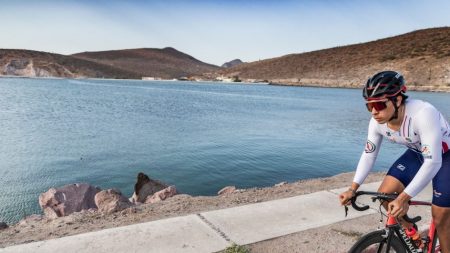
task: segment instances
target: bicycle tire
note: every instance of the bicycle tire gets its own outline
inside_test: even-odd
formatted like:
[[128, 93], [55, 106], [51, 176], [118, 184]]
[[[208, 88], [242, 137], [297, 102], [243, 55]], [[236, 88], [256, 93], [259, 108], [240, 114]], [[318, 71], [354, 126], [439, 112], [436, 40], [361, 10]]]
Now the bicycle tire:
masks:
[[[349, 253], [356, 253], [373, 252], [377, 252], [378, 247], [383, 244], [386, 245], [387, 240], [384, 236], [386, 232], [382, 230], [378, 230], [380, 231], [375, 231], [367, 234], [360, 238], [352, 247], [349, 251]], [[407, 252], [399, 238], [393, 234], [391, 241], [391, 250], [388, 252], [401, 253], [405, 253]], [[385, 248], [378, 252], [386, 252]]]

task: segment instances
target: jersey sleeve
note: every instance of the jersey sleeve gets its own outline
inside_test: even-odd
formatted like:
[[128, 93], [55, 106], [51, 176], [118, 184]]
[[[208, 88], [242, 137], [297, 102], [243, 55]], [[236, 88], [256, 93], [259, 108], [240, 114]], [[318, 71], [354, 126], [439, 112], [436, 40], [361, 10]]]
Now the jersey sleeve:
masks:
[[404, 192], [412, 197], [416, 196], [420, 191], [424, 189], [429, 182], [433, 179], [441, 167], [442, 163], [442, 140], [440, 122], [440, 113], [435, 108], [430, 106], [421, 110], [416, 117], [417, 119], [415, 128], [420, 136], [421, 142], [421, 152], [424, 159], [424, 162], [410, 184], [405, 188]]
[[353, 181], [358, 184], [361, 185], [373, 167], [377, 157], [382, 140], [382, 136], [378, 129], [378, 123], [372, 118], [371, 118], [368, 129], [368, 136], [365, 148], [360, 158]]

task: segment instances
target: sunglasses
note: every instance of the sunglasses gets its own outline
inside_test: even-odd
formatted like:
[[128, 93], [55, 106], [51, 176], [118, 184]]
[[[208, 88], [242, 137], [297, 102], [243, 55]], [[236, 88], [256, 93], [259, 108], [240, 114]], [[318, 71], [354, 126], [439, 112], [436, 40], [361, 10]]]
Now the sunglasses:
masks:
[[386, 101], [382, 101], [372, 102], [366, 103], [366, 106], [369, 112], [373, 112], [372, 111], [374, 107], [377, 112], [378, 110], [378, 112], [383, 110], [386, 109], [387, 105], [386, 103], [390, 100], [384, 100]]

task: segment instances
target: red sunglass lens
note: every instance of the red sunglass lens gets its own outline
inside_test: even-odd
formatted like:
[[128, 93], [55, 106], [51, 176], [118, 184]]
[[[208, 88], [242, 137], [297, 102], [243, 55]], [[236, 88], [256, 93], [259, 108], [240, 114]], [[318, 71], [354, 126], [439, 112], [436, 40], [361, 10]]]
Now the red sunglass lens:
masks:
[[366, 104], [367, 109], [371, 112], [373, 109], [374, 107], [376, 111], [380, 111], [385, 109], [387, 106], [386, 107], [386, 102], [380, 101], [379, 102], [375, 102], [367, 103]]

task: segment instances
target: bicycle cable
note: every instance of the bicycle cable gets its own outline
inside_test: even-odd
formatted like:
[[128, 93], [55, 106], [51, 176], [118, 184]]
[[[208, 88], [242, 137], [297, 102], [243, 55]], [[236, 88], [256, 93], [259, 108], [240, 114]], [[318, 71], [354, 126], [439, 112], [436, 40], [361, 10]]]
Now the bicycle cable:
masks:
[[383, 227], [384, 222], [383, 217], [387, 217], [387, 214], [383, 213], [382, 208], [382, 207], [384, 200], [380, 200], [379, 210], [380, 216], [379, 224], [378, 225], [378, 229], [381, 229], [382, 225]]

